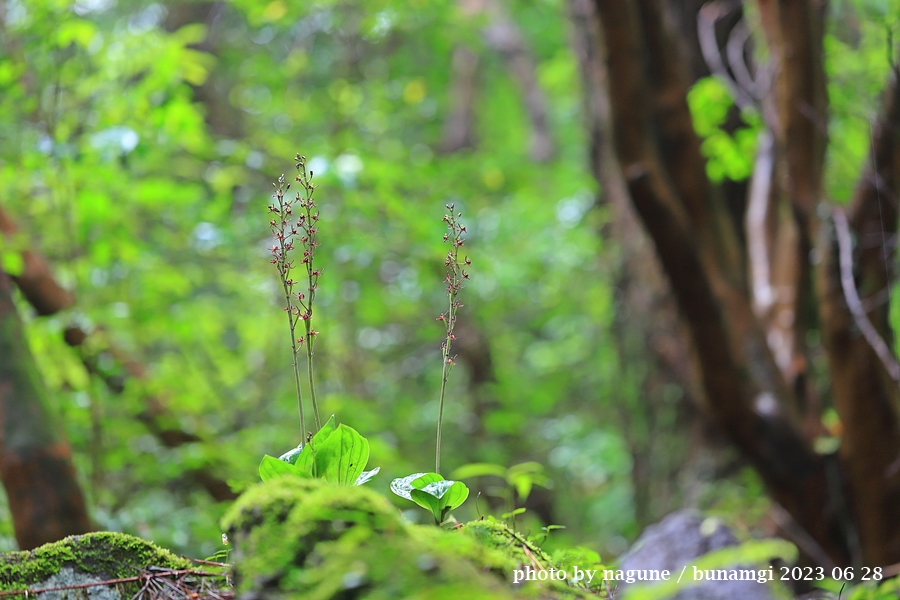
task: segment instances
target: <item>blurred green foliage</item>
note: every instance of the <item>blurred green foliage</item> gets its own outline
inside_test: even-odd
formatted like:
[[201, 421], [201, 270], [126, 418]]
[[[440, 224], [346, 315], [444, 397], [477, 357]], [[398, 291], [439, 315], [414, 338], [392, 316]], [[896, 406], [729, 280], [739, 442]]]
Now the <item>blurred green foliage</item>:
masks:
[[711, 181], [719, 182], [726, 178], [739, 182], [749, 177], [753, 171], [757, 140], [762, 124], [759, 114], [748, 109], [741, 116], [746, 125], [737, 128], [734, 132], [728, 133], [723, 127], [734, 103], [725, 84], [713, 77], [706, 77], [695, 83], [689, 92], [687, 99], [696, 132], [702, 139], [701, 150], [707, 159], [706, 170]]
[[[79, 297], [75, 311], [30, 322], [30, 341], [59, 403], [100, 526], [131, 531], [194, 555], [210, 555], [219, 547], [218, 519], [222, 511], [188, 476], [193, 469], [210, 468], [239, 487], [255, 480], [259, 455], [285, 452], [300, 440], [276, 273], [268, 261], [268, 197], [274, 177], [292, 171], [291, 157], [302, 151], [317, 179], [322, 216], [317, 357], [321, 405], [369, 437], [372, 462], [385, 470], [370, 486], [430, 466], [439, 387], [441, 325], [434, 320], [443, 308], [444, 204], [455, 201], [467, 227], [473, 279], [464, 291], [459, 341], [484, 344], [492, 360], [487, 380], [470, 385], [470, 367], [462, 358], [450, 381], [443, 434], [447, 470], [475, 461], [511, 464], [531, 459], [547, 464], [559, 490], [553, 517], [592, 540], [635, 533], [629, 506], [629, 455], [606, 408], [615, 398], [616, 355], [606, 330], [613, 308], [598, 229], [609, 216], [592, 205], [596, 190], [586, 167], [575, 60], [566, 45], [564, 13], [559, 2], [524, 2], [513, 15], [532, 47], [559, 151], [552, 163], [534, 164], [527, 155], [529, 125], [516, 82], [480, 37], [480, 18], [463, 15], [452, 2], [234, 2], [218, 4], [38, 0], [8, 4], [0, 72], [0, 198]], [[482, 58], [477, 105], [477, 148], [445, 155], [437, 150], [449, 101], [450, 51], [464, 43]], [[60, 334], [70, 320], [95, 328], [148, 368], [146, 381], [128, 377], [119, 396], [88, 374]], [[208, 441], [167, 449], [135, 419], [151, 394], [164, 400], [182, 428]], [[475, 501], [463, 516], [477, 517]]]
[[[190, 476], [195, 469], [211, 469], [239, 489], [256, 480], [257, 456], [285, 452], [301, 441], [276, 274], [267, 259], [270, 181], [293, 170], [292, 156], [301, 151], [316, 176], [322, 218], [316, 354], [320, 405], [370, 439], [371, 462], [384, 470], [370, 487], [430, 466], [437, 413], [442, 327], [434, 319], [443, 310], [443, 205], [454, 201], [467, 227], [472, 280], [463, 293], [458, 346], [481, 361], [461, 360], [450, 381], [443, 433], [447, 472], [467, 463], [542, 463], [553, 485], [552, 520], [568, 528], [553, 534], [547, 544], [580, 542], [618, 552], [637, 531], [632, 507], [631, 458], [623, 432], [627, 409], [641, 402], [633, 376], [624, 376], [610, 328], [615, 306], [611, 280], [618, 258], [597, 233], [612, 216], [595, 202], [596, 188], [588, 168], [577, 64], [567, 44], [566, 7], [562, 0], [511, 2], [511, 16], [531, 48], [557, 149], [553, 160], [539, 165], [527, 156], [530, 127], [520, 88], [502, 59], [481, 37], [485, 17], [465, 13], [451, 0], [299, 0], [149, 3], [135, 0], [6, 0], [0, 23], [0, 201], [51, 261], [60, 280], [77, 292], [77, 307], [62, 315], [29, 319], [30, 342], [65, 420], [98, 525], [137, 534], [193, 556], [211, 556], [220, 546], [219, 518], [223, 511]], [[881, 3], [842, 2], [834, 10], [860, 16], [856, 27], [842, 21], [827, 42], [833, 111], [829, 190], [839, 199], [851, 188], [865, 149], [864, 130], [872, 112], [857, 100], [864, 93], [873, 110], [886, 70], [882, 25], [867, 14]], [[476, 147], [449, 154], [439, 152], [444, 121], [451, 108], [451, 52], [463, 44], [479, 57], [475, 118]], [[724, 140], [714, 134], [728, 100], [710, 86], [693, 101], [713, 177], [746, 178], [752, 135]], [[99, 366], [125, 383], [120, 394], [89, 374], [61, 334], [71, 322], [93, 329], [147, 368], [147, 378], [129, 377], [120, 361], [98, 350]], [[168, 449], [136, 419], [151, 396], [162, 400], [174, 416], [172, 424], [207, 440]], [[740, 494], [709, 492], [710, 506], [748, 492], [760, 498], [759, 485], [738, 483]], [[492, 508], [474, 498], [458, 511], [463, 519]], [[519, 529], [539, 532], [535, 511], [527, 511]], [[12, 548], [11, 525], [4, 522], [2, 546]], [[473, 381], [473, 363], [485, 372]]]
[[829, 133], [829, 149], [826, 173], [826, 190], [831, 198], [838, 201], [847, 201], [851, 196], [856, 181], [869, 156], [870, 149], [871, 127], [881, 101], [881, 94], [891, 66], [897, 55], [895, 47], [900, 29], [900, 3], [896, 0], [841, 0], [833, 3], [832, 32], [825, 39], [826, 70], [829, 78], [828, 92], [830, 104]]

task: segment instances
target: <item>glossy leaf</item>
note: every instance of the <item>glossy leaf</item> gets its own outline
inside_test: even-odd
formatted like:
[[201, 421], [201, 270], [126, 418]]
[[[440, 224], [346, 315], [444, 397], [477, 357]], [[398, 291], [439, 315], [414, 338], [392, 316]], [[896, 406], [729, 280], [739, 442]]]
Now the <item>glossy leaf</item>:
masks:
[[462, 505], [468, 497], [469, 493], [468, 487], [462, 482], [456, 481], [442, 494], [442, 500], [446, 511], [452, 510]]
[[424, 473], [415, 473], [402, 478], [396, 478], [391, 482], [390, 487], [393, 493], [408, 500], [412, 501], [410, 492], [414, 489], [417, 489], [411, 483], [426, 474]]
[[461, 505], [467, 499], [469, 491], [465, 483], [442, 479], [430, 482], [420, 489], [413, 489], [410, 493], [412, 500], [424, 508], [429, 509], [438, 523], [442, 522], [449, 511]]
[[369, 452], [369, 442], [355, 430], [347, 425], [340, 424], [315, 451], [314, 461], [317, 476], [322, 477], [328, 481], [340, 485], [352, 485], [362, 473], [368, 460]]
[[363, 471], [359, 476], [356, 481], [354, 485], [360, 486], [366, 483], [372, 479], [380, 471], [380, 467], [376, 467], [369, 471]]
[[439, 473], [424, 473], [419, 477], [411, 481], [411, 484], [414, 489], [423, 489], [430, 484], [444, 481], [444, 478]]
[[311, 478], [311, 474], [289, 463], [266, 454], [262, 460], [259, 467], [259, 473], [263, 483], [287, 475], [293, 475], [305, 478]]
[[436, 522], [441, 522], [442, 508], [441, 500], [433, 495], [421, 490], [413, 489], [411, 492], [411, 500], [423, 508], [431, 512]]
[[281, 455], [278, 459], [292, 465], [296, 464], [298, 458], [302, 452], [304, 445], [301, 443], [296, 447]]
[[329, 419], [305, 446], [297, 458], [296, 461], [297, 466], [311, 473], [315, 476], [320, 476], [315, 459], [317, 451], [322, 445], [335, 431], [335, 415], [331, 415]]

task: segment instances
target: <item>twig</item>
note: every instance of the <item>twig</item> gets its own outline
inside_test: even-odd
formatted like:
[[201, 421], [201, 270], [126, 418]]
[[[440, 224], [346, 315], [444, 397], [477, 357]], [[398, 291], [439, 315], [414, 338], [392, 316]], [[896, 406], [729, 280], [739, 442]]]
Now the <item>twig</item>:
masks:
[[[740, 8], [740, 3], [732, 1], [730, 2], [714, 2], [704, 5], [698, 13], [697, 20], [698, 39], [703, 57], [711, 72], [726, 84], [730, 91], [734, 102], [742, 109], [754, 107], [756, 103], [753, 94], [753, 89], [745, 89], [729, 72], [727, 67], [722, 59], [722, 53], [719, 47], [716, 34], [716, 25], [723, 17]], [[735, 66], [731, 65], [732, 71], [737, 77], [737, 72]]]
[[859, 329], [870, 346], [884, 365], [890, 377], [896, 382], [900, 383], [900, 366], [887, 345], [870, 321], [863, 307], [856, 288], [853, 274], [852, 241], [848, 223], [844, 211], [839, 207], [835, 207], [832, 213], [839, 250], [841, 282], [848, 307]]
[[883, 568], [883, 573], [885, 578], [893, 577], [900, 574], [900, 562]]
[[546, 571], [545, 567], [529, 549], [526, 544], [522, 544], [522, 549], [523, 551], [532, 563], [533, 566], [536, 565], [540, 571]]
[[816, 564], [824, 568], [829, 572], [837, 566], [824, 550], [808, 532], [778, 503], [773, 503], [771, 515], [777, 526], [781, 528], [804, 553], [814, 560]]
[[196, 563], [200, 564], [223, 568], [229, 568], [232, 566], [227, 563], [218, 562], [207, 560], [188, 557], [182, 555], [181, 557]]
[[79, 589], [84, 589], [101, 586], [109, 586], [117, 584], [146, 581], [138, 595], [155, 579], [164, 579], [170, 577], [178, 577], [186, 575], [191, 575], [199, 577], [225, 577], [221, 574], [212, 573], [190, 569], [181, 569], [179, 570], [162, 570], [158, 573], [144, 573], [134, 576], [80, 584], [74, 584], [34, 589], [27, 588], [25, 589], [0, 591], [0, 597], [18, 595], [26, 596], [49, 592]]
[[744, 56], [745, 47], [750, 37], [750, 32], [743, 18], [735, 24], [729, 35], [725, 48], [729, 66], [739, 87], [748, 95], [756, 101], [763, 97], [764, 89], [761, 80], [760, 74], [765, 71], [764, 67], [758, 69], [756, 78], [751, 74]]

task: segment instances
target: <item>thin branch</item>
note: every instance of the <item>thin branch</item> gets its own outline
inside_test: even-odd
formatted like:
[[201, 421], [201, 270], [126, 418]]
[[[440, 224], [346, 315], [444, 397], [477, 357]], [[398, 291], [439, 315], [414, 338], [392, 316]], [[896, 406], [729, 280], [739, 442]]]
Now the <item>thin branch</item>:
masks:
[[889, 347], [878, 333], [865, 312], [856, 288], [853, 273], [852, 240], [846, 215], [841, 207], [835, 207], [832, 213], [839, 250], [839, 257], [841, 281], [847, 305], [857, 325], [867, 342], [883, 364], [891, 378], [896, 382], [900, 383], [900, 366]]
[[[39, 253], [25, 248], [21, 253], [23, 261], [23, 270], [19, 275], [10, 275], [28, 302], [34, 307], [38, 314], [44, 316], [54, 314], [72, 306], [75, 302], [74, 295], [59, 284], [53, 276], [47, 260]], [[18, 225], [0, 207], [0, 238], [5, 236], [14, 237], [19, 235]]]
[[27, 596], [50, 592], [90, 588], [104, 586], [110, 586], [118, 584], [145, 581], [144, 589], [152, 580], [189, 575], [200, 577], [226, 577], [221, 574], [189, 569], [179, 569], [177, 570], [162, 570], [157, 573], [142, 573], [136, 576], [84, 583], [33, 589], [30, 588], [0, 591], [0, 597], [20, 595]]
[[772, 508], [770, 513], [773, 520], [797, 546], [819, 566], [829, 572], [838, 566], [808, 532], [777, 502], [773, 502]]
[[739, 87], [755, 100], [761, 99], [766, 93], [765, 76], [769, 71], [765, 67], [757, 69], [757, 78], [750, 74], [744, 55], [747, 42], [750, 38], [750, 33], [745, 21], [741, 19], [734, 27], [730, 33], [726, 45], [726, 50], [729, 66]]
[[[700, 47], [705, 61], [713, 74], [727, 85], [736, 104], [742, 109], [756, 106], [755, 100], [743, 84], [737, 81], [738, 75], [736, 67], [732, 64], [730, 74], [728, 68], [722, 59], [722, 53], [719, 47], [716, 32], [716, 24], [725, 16], [740, 9], [740, 3], [732, 1], [726, 2], [719, 1], [706, 4], [699, 11], [697, 17], [697, 30]], [[743, 62], [743, 45], [741, 45], [741, 62]], [[733, 32], [729, 37], [729, 47], [733, 36]], [[734, 60], [730, 53], [728, 54], [729, 61]], [[755, 90], [755, 85], [750, 87]]]
[[766, 314], [774, 304], [775, 298], [770, 270], [769, 241], [767, 237], [766, 227], [770, 206], [774, 162], [773, 149], [773, 138], [771, 132], [767, 130], [760, 134], [754, 170], [749, 190], [746, 218], [747, 251], [750, 275], [753, 305], [757, 314]]

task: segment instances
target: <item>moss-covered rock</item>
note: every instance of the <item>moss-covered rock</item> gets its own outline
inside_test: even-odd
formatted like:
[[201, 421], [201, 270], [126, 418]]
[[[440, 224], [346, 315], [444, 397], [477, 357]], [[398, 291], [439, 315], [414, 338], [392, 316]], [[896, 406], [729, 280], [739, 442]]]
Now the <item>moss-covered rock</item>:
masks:
[[[47, 544], [33, 550], [0, 554], [0, 590], [34, 590], [88, 584], [136, 576], [149, 567], [168, 569], [189, 569], [193, 566], [189, 561], [140, 538], [121, 533], [98, 532], [76, 536], [72, 536], [58, 542]], [[131, 598], [140, 588], [138, 581], [111, 585], [100, 585], [41, 594], [41, 598], [56, 599], [80, 598], [103, 599]], [[25, 598], [11, 594], [10, 598]]]
[[500, 523], [481, 521], [450, 530], [408, 524], [384, 496], [366, 487], [336, 487], [319, 480], [285, 477], [249, 489], [226, 514], [222, 524], [233, 543], [234, 580], [240, 599], [265, 598], [344, 599], [455, 598], [464, 593], [466, 600], [527, 597], [558, 598], [590, 597], [590, 595], [563, 582], [530, 582], [517, 588], [512, 585], [513, 570], [528, 565], [553, 566], [548, 556]]

